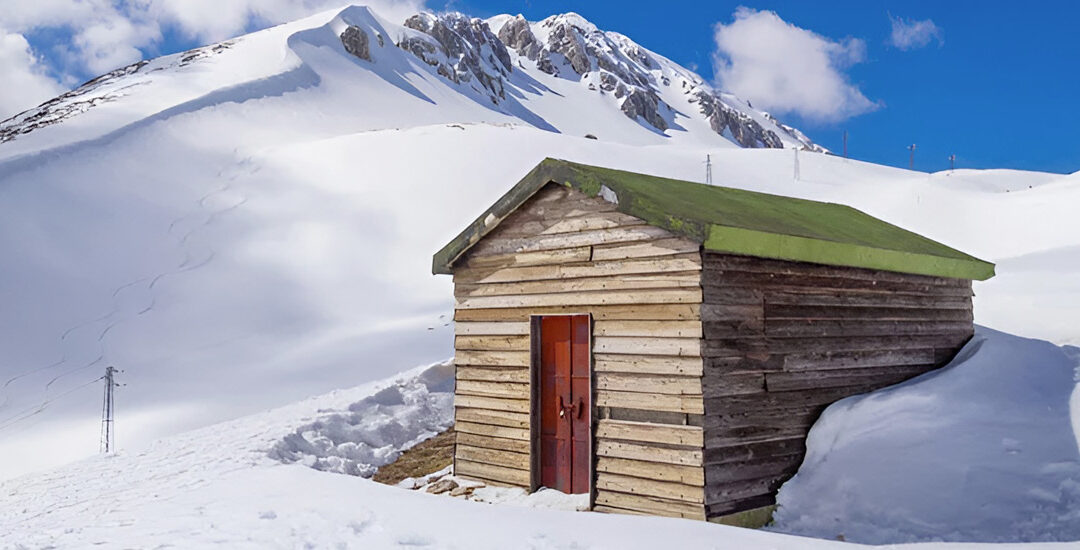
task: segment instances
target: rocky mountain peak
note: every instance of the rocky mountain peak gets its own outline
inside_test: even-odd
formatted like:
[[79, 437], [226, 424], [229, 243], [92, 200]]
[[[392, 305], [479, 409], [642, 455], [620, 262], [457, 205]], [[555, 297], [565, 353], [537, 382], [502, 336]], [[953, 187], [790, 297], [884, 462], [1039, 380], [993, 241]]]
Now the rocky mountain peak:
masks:
[[495, 104], [505, 97], [505, 79], [512, 70], [511, 60], [505, 46], [482, 19], [469, 17], [460, 13], [450, 13], [439, 16], [422, 12], [405, 20], [404, 27], [423, 33], [405, 37], [398, 46], [412, 53], [430, 65], [436, 67], [439, 74], [457, 83], [476, 81], [481, 86], [476, 90], [487, 94]]

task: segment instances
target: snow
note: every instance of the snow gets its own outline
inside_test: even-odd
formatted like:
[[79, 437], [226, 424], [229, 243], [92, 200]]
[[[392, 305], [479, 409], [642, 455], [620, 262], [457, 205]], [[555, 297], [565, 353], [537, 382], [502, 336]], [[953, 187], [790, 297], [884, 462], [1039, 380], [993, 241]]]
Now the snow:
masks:
[[912, 541], [1080, 541], [1080, 417], [1074, 381], [1080, 372], [1080, 356], [1045, 341], [1025, 339], [980, 327], [975, 335], [949, 366], [899, 385], [836, 402], [826, 410], [810, 432], [807, 455], [797, 475], [780, 489], [774, 531], [876, 544]]
[[[830, 540], [810, 539], [686, 520], [567, 511], [573, 500], [549, 490], [525, 497], [522, 490], [478, 489], [488, 502], [466, 500], [379, 484], [363, 477], [324, 472], [298, 464], [282, 464], [269, 455], [275, 444], [302, 425], [345, 412], [355, 403], [370, 403], [389, 387], [413, 391], [435, 385], [448, 373], [444, 364], [410, 370], [395, 377], [301, 401], [291, 405], [163, 439], [139, 452], [89, 458], [43, 474], [30, 475], [1, 482], [0, 548], [156, 548], [180, 545], [185, 548], [395, 548], [412, 547], [488, 549], [523, 548], [548, 549], [655, 548], [662, 547], [758, 550], [794, 548], [813, 550], [863, 548], [854, 544]], [[402, 426], [420, 432], [426, 417], [406, 407], [390, 415], [397, 423], [384, 423], [390, 433]], [[959, 550], [973, 546], [935, 543], [904, 546], [905, 550]], [[1052, 544], [1002, 544], [995, 548], [1034, 550], [1072, 547]]]
[[[0, 146], [0, 479], [45, 469], [0, 485], [0, 533], [15, 533], [0, 545], [80, 547], [87, 541], [138, 547], [190, 539], [192, 546], [261, 547], [366, 543], [377, 547], [424, 541], [443, 547], [646, 547], [653, 545], [832, 548], [842, 545], [675, 521], [493, 507], [406, 491], [306, 467], [364, 474], [445, 424], [434, 391], [412, 386], [395, 406], [368, 401], [360, 416], [348, 410], [391, 382], [368, 384], [237, 421], [212, 424], [313, 395], [375, 381], [452, 354], [452, 281], [430, 275], [430, 256], [546, 156], [701, 182], [706, 154], [711, 154], [715, 184], [847, 204], [998, 264], [998, 277], [975, 285], [975, 322], [998, 330], [1061, 344], [1079, 344], [1080, 176], [1008, 171], [914, 172], [819, 154], [795, 154], [790, 150], [741, 150], [702, 124], [660, 135], [630, 120], [582, 83], [530, 70], [514, 72], [512, 101], [497, 106], [391, 44], [406, 29], [356, 6], [240, 37], [233, 46], [182, 67], [171, 57], [151, 62], [157, 71], [137, 73], [122, 97]], [[876, 532], [858, 511], [862, 491], [882, 490], [896, 478], [880, 471], [881, 483], [836, 484], [836, 504], [812, 511], [798, 487], [837, 479], [828, 465], [871, 448], [833, 432], [841, 446], [813, 444], [817, 457], [786, 490], [784, 529], [836, 537], [825, 525], [839, 516], [853, 522], [844, 535], [867, 541], [984, 538], [1033, 538], [1041, 523], [1067, 535], [1073, 474], [1065, 448], [1076, 443], [1060, 405], [1075, 385], [1059, 356], [1077, 353], [983, 331], [982, 352], [938, 376], [919, 396], [942, 403], [968, 403], [982, 418], [958, 410], [952, 421], [978, 422], [987, 468], [962, 473], [969, 484], [941, 499], [996, 497], [1017, 486], [984, 487], [992, 469], [1034, 481], [1013, 509], [1042, 523], [1001, 522], [999, 531], [959, 520], [951, 532], [923, 516], [924, 531], [890, 519]], [[1033, 354], [1023, 368], [1057, 372], [1045, 426], [1035, 425], [1032, 402], [1019, 393], [1017, 427], [990, 402], [975, 403], [955, 373], [998, 369], [1020, 392], [1020, 352]], [[109, 364], [123, 370], [117, 402], [119, 457], [97, 458], [101, 371]], [[348, 55], [335, 35], [347, 23], [387, 36], [387, 47], [373, 45], [371, 63]], [[266, 455], [288, 435], [318, 452], [300, 452], [299, 464], [284, 465]], [[670, 105], [697, 76], [665, 61], [657, 74], [672, 78]], [[862, 427], [858, 416], [830, 412], [817, 438], [836, 425]], [[391, 437], [364, 419], [409, 425]], [[870, 398], [856, 409], [882, 425]], [[896, 432], [898, 440], [913, 442], [920, 433]]]

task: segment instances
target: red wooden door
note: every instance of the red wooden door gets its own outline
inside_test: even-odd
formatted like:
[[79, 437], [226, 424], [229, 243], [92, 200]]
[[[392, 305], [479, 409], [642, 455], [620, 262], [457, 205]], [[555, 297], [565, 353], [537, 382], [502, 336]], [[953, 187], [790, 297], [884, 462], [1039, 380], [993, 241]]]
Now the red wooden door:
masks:
[[540, 429], [540, 485], [571, 494], [587, 493], [590, 489], [591, 445], [590, 320], [588, 315], [544, 316], [540, 322], [540, 390], [539, 395]]

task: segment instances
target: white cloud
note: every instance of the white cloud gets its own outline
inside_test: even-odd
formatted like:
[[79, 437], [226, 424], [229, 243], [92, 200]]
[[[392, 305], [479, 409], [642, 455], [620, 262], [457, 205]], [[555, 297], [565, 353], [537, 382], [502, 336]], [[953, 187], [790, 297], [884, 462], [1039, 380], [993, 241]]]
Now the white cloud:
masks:
[[[70, 40], [48, 45], [46, 50], [54, 54], [50, 70], [66, 83], [71, 84], [142, 59], [144, 50], [153, 50], [161, 45], [164, 31], [171, 28], [203, 44], [220, 41], [259, 28], [286, 22], [331, 9], [342, 8], [348, 3], [342, 0], [36, 0], [0, 0], [0, 49], [0, 80], [6, 84], [0, 91], [0, 117], [12, 109], [31, 106], [25, 102], [49, 98], [59, 90], [56, 80], [45, 77], [45, 69], [28, 46], [25, 35], [39, 31], [63, 31], [59, 35], [70, 36]], [[367, 4], [388, 19], [399, 21], [425, 8], [423, 0], [376, 0]], [[25, 87], [9, 85], [15, 82], [25, 83]]]
[[715, 73], [720, 87], [753, 102], [755, 106], [780, 114], [797, 114], [808, 120], [820, 122], [835, 122], [876, 109], [879, 105], [865, 97], [858, 87], [850, 83], [844, 69], [866, 60], [866, 46], [863, 40], [852, 38], [835, 41], [784, 21], [775, 12], [739, 7], [734, 14], [734, 21], [728, 24], [718, 23], [715, 28], [716, 52], [714, 56]]
[[7, 33], [0, 29], [0, 73], [4, 82], [0, 89], [0, 121], [51, 98], [64, 91], [60, 83], [48, 76], [45, 68], [33, 54], [27, 41], [21, 34]]
[[931, 20], [913, 20], [889, 15], [892, 27], [889, 44], [901, 50], [909, 50], [925, 47], [935, 40], [940, 45], [944, 44], [943, 31]]

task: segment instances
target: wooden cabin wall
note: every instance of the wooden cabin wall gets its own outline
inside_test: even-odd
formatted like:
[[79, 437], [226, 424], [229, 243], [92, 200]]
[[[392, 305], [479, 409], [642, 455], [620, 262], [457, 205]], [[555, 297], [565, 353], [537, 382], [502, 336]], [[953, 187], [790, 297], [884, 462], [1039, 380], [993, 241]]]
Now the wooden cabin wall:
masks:
[[826, 405], [844, 397], [891, 385], [944, 365], [973, 334], [970, 281], [717, 254], [704, 253], [702, 317], [705, 337], [703, 390], [705, 399], [704, 449], [707, 515], [713, 517], [772, 504], [776, 489], [797, 470], [803, 459], [807, 432]]
[[466, 477], [528, 488], [530, 484], [530, 315], [591, 312], [593, 319], [593, 360], [596, 510], [704, 518], [703, 433], [701, 287], [700, 245], [616, 211], [614, 204], [553, 184], [540, 191], [454, 264], [456, 341], [456, 472]]

